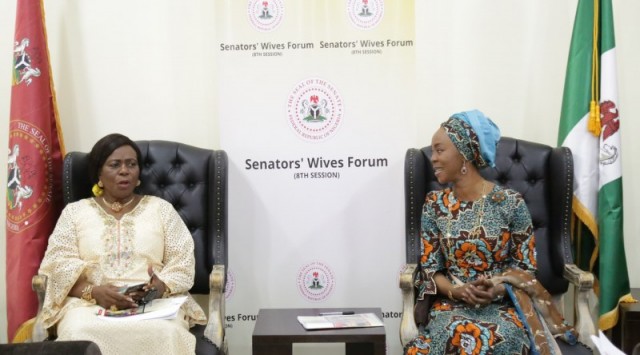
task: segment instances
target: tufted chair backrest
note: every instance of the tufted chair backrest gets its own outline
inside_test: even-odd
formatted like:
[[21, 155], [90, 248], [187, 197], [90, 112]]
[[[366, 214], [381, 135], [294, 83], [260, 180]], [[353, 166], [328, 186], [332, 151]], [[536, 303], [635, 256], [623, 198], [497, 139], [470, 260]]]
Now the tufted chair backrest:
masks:
[[[195, 281], [190, 293], [209, 294], [209, 276], [214, 264], [224, 264], [227, 271], [227, 168], [228, 164], [226, 152], [222, 150], [215, 151], [169, 141], [136, 141], [142, 153], [140, 184], [136, 191], [141, 194], [158, 196], [171, 203], [182, 218], [194, 238], [196, 267]], [[88, 153], [80, 152], [71, 152], [65, 155], [63, 173], [63, 187], [64, 205], [92, 196], [88, 172]]]
[[[495, 169], [488, 167], [480, 171], [483, 177], [499, 185], [514, 189], [522, 194], [531, 214], [536, 240], [536, 248], [538, 265], [537, 278], [552, 295], [566, 293], [569, 284], [563, 277], [564, 264], [573, 262], [570, 240], [570, 223], [573, 180], [573, 162], [570, 150], [565, 147], [554, 148], [541, 144], [502, 136], [498, 146]], [[431, 146], [420, 149], [411, 148], [406, 152], [405, 163], [406, 263], [417, 263], [420, 253], [420, 224], [422, 208], [427, 192], [446, 187], [437, 183], [431, 163]]]

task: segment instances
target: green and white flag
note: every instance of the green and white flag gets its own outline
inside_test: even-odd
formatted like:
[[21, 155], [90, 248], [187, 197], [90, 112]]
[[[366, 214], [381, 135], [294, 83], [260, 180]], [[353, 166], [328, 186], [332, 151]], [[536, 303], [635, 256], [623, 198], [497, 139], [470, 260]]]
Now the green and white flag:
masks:
[[618, 321], [617, 309], [619, 302], [631, 301], [628, 273], [624, 248], [623, 227], [623, 205], [620, 124], [621, 118], [617, 107], [616, 54], [611, 0], [579, 0], [573, 31], [565, 81], [558, 140], [558, 144], [570, 148], [573, 154], [575, 173], [573, 209], [575, 215], [573, 233], [577, 265], [593, 272], [597, 279], [596, 292], [599, 298], [599, 328], [604, 330], [612, 328]]

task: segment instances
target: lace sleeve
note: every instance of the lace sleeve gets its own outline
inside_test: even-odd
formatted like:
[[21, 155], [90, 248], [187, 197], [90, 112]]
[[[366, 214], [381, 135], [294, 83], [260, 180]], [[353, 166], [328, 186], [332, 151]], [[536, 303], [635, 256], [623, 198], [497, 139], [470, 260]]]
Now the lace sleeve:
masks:
[[74, 218], [77, 214], [78, 203], [67, 205], [60, 216], [52, 234], [50, 235], [46, 252], [39, 269], [39, 274], [47, 276], [47, 282], [45, 299], [43, 305], [43, 319], [47, 327], [55, 323], [59, 317], [63, 304], [71, 289], [78, 279], [83, 273], [87, 267], [87, 263], [81, 259], [78, 247], [78, 237]]
[[194, 244], [192, 237], [187, 227], [177, 212], [170, 203], [164, 203], [161, 208], [161, 217], [164, 229], [165, 248], [164, 255], [164, 268], [158, 273], [158, 277], [170, 288], [172, 294], [187, 292], [192, 286], [194, 281], [195, 269]]

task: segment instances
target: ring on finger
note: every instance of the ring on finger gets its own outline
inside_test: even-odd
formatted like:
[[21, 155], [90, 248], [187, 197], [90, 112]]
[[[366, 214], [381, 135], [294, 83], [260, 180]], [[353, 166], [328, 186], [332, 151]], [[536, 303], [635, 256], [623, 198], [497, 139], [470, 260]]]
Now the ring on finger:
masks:
[[478, 309], [482, 306], [480, 304], [476, 304], [474, 307], [477, 309]]
[[111, 311], [115, 311], [114, 312], [118, 310], [117, 306], [115, 304], [111, 306], [110, 309]]

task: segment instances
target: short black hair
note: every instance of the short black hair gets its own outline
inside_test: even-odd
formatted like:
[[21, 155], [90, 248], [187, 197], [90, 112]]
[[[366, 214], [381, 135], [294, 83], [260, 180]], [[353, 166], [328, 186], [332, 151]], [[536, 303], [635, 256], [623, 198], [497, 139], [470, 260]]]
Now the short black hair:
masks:
[[123, 146], [130, 146], [135, 150], [139, 166], [141, 166], [142, 155], [140, 150], [136, 143], [129, 138], [119, 133], [112, 133], [102, 138], [96, 142], [89, 154], [88, 172], [92, 185], [98, 182], [101, 169], [108, 157], [117, 149]]

